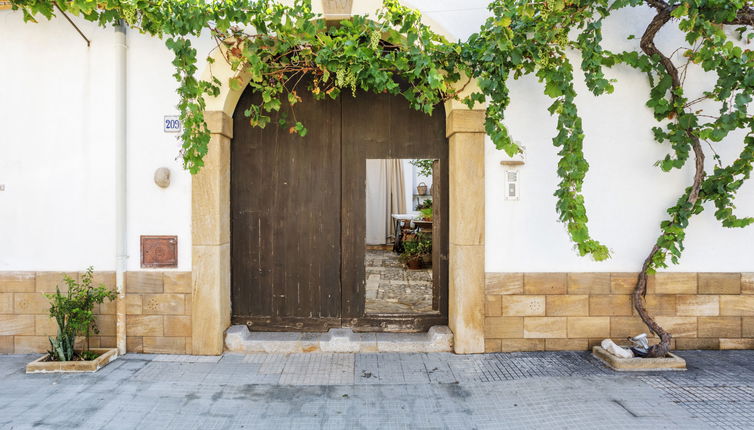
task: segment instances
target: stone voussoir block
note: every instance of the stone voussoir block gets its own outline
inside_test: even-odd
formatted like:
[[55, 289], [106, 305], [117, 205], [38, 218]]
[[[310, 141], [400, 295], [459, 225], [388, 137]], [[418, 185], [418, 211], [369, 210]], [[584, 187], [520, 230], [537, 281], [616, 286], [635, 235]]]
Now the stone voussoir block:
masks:
[[524, 273], [524, 293], [530, 295], [567, 294], [567, 273]]
[[486, 294], [491, 295], [519, 294], [519, 295], [524, 293], [524, 273], [486, 273], [485, 278], [485, 284]]
[[568, 294], [580, 294], [595, 295], [610, 294], [611, 290], [611, 277], [610, 273], [603, 273], [598, 272], [594, 273], [569, 273], [567, 277], [568, 290]]
[[541, 295], [507, 295], [502, 297], [502, 312], [503, 316], [545, 316], [545, 296]]

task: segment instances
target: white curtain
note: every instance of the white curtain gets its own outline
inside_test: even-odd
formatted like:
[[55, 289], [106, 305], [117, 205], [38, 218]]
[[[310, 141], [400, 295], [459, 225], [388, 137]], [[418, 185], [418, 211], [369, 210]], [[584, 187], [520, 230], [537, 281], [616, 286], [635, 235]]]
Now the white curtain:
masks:
[[394, 221], [390, 215], [395, 214], [401, 214], [406, 213], [406, 201], [403, 166], [400, 159], [374, 159], [366, 161], [366, 245], [380, 245], [388, 243], [390, 238], [394, 237], [395, 231]]

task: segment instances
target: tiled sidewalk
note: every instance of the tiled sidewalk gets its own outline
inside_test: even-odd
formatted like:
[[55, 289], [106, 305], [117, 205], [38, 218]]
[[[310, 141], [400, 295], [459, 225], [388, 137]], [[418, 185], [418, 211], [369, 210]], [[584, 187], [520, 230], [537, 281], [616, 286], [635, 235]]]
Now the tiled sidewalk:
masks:
[[23, 366], [32, 356], [0, 356], [0, 428], [16, 429], [31, 428], [277, 428], [497, 428], [745, 428], [754, 426], [754, 351], [683, 351], [690, 368], [687, 372], [630, 374], [617, 374], [605, 368], [585, 352], [512, 353], [463, 356], [444, 353], [422, 354], [227, 354], [221, 357], [126, 355], [94, 375], [24, 375]]

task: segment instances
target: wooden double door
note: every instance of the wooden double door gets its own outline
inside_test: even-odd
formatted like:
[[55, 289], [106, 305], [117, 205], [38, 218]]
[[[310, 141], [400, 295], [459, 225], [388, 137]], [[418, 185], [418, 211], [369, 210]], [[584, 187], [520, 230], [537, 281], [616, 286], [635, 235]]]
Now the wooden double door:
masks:
[[[448, 244], [447, 224], [448, 204], [448, 149], [443, 108], [439, 106], [431, 116], [410, 109], [406, 100], [399, 96], [358, 93], [355, 98], [345, 92], [336, 100], [316, 100], [307, 92], [302, 92], [304, 100], [295, 107], [295, 118], [307, 126], [308, 134], [303, 138], [277, 126], [277, 117], [264, 129], [252, 128], [243, 112], [253, 103], [258, 103], [258, 96], [248, 88], [240, 100], [234, 114], [234, 136], [231, 148], [231, 253], [232, 319], [234, 324], [246, 324], [254, 331], [322, 331], [336, 327], [351, 327], [360, 331], [423, 331], [432, 325], [447, 324]], [[435, 188], [434, 293], [434, 312], [420, 315], [365, 315], [365, 264], [366, 159], [438, 159], [434, 175]]]

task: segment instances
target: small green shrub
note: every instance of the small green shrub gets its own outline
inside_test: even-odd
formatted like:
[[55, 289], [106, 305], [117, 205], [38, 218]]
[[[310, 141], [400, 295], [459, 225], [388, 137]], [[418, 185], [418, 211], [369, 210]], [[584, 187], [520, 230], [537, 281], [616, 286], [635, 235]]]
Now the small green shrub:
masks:
[[81, 334], [86, 336], [85, 348], [79, 356], [83, 359], [91, 359], [92, 354], [89, 350], [89, 332], [100, 333], [95, 323], [93, 309], [95, 304], [100, 304], [107, 300], [113, 300], [116, 296], [115, 291], [110, 290], [103, 284], [93, 286], [93, 267], [89, 267], [84, 274], [79, 283], [66, 275], [63, 280], [69, 289], [63, 294], [58, 286], [54, 294], [45, 294], [51, 304], [50, 311], [50, 316], [55, 319], [58, 327], [58, 333], [56, 337], [50, 337], [51, 350], [49, 351], [50, 357], [57, 361], [72, 361], [75, 356], [74, 348], [76, 335]]
[[417, 234], [414, 240], [403, 241], [403, 251], [400, 256], [400, 260], [405, 263], [407, 261], [415, 257], [427, 254], [431, 254], [432, 250], [432, 237], [425, 234]]

